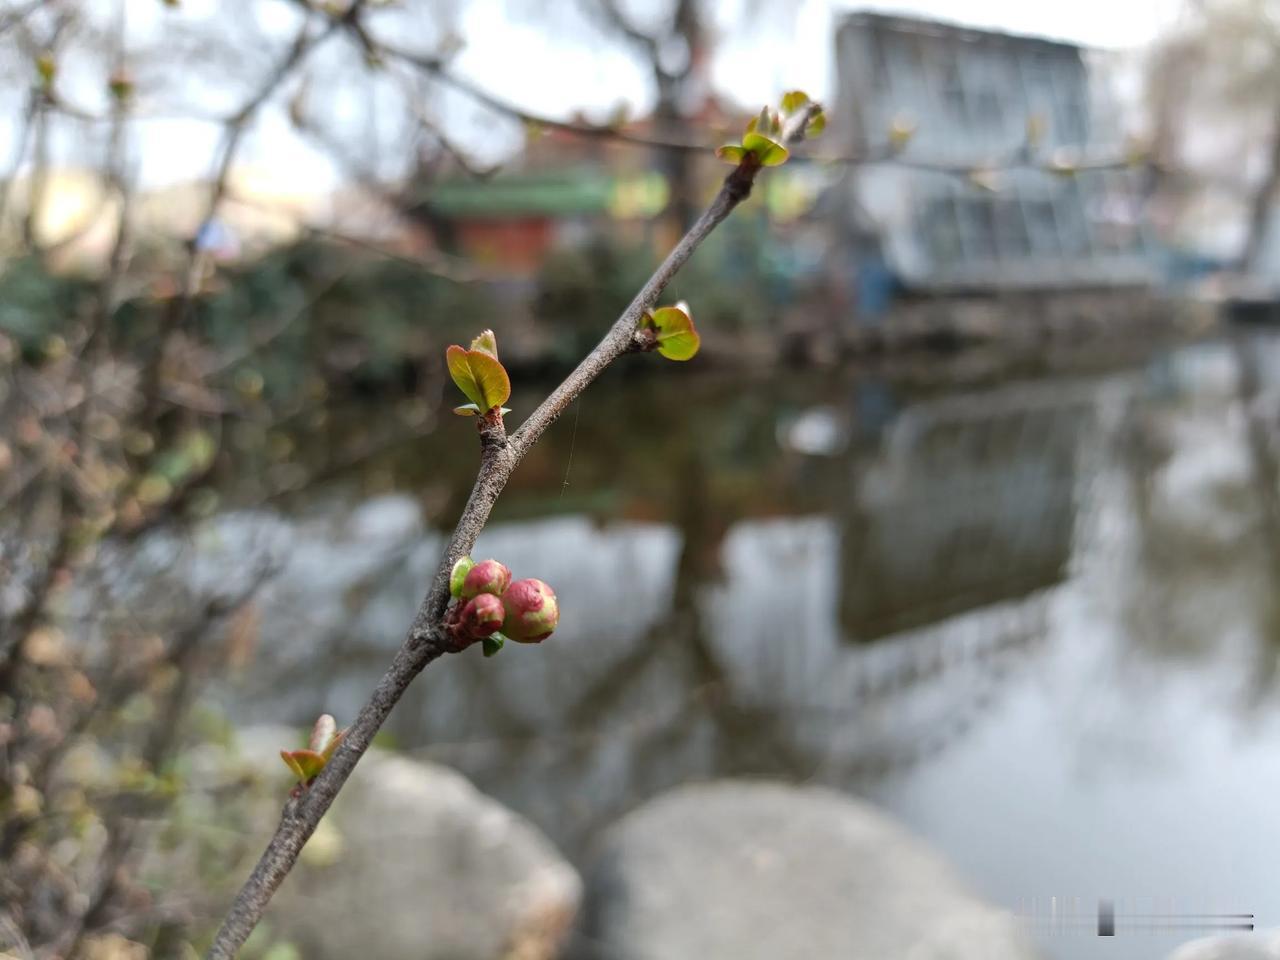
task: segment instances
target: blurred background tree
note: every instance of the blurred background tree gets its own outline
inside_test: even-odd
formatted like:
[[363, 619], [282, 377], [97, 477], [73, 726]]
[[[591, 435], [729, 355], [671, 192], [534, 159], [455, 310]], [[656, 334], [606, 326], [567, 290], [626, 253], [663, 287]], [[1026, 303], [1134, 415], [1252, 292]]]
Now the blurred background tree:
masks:
[[1225, 191], [1244, 198], [1245, 210], [1238, 257], [1240, 269], [1255, 269], [1272, 230], [1272, 207], [1280, 181], [1280, 6], [1270, 0], [1199, 0], [1191, 4], [1178, 29], [1161, 39], [1149, 55], [1146, 84], [1153, 131], [1153, 153], [1176, 182], [1170, 185], [1183, 204], [1210, 203], [1213, 193]]

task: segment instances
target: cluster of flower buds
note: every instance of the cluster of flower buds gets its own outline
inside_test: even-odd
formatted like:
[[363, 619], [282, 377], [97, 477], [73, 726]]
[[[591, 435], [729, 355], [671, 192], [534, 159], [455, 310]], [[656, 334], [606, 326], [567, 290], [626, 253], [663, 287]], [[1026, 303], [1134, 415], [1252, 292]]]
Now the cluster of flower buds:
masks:
[[498, 652], [507, 638], [521, 643], [537, 643], [551, 635], [558, 623], [558, 606], [554, 591], [543, 581], [531, 578], [513, 581], [509, 568], [493, 558], [476, 563], [469, 557], [462, 557], [453, 567], [449, 589], [457, 602], [452, 610], [447, 626], [461, 646], [477, 640], [483, 641], [485, 656], [491, 656]]

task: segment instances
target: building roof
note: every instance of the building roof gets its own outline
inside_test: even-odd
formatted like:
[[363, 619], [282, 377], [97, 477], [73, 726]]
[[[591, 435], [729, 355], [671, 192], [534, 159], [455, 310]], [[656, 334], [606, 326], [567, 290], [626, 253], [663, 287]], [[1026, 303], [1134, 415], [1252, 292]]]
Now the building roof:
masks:
[[485, 180], [457, 180], [445, 182], [432, 187], [428, 203], [439, 213], [460, 218], [521, 215], [532, 216], [559, 216], [602, 213], [608, 210], [615, 186], [615, 179], [598, 171], [572, 171], [558, 174], [511, 175]]
[[863, 27], [971, 42], [1000, 43], [1023, 45], [1041, 45], [1062, 50], [1081, 50], [1081, 45], [1067, 41], [1032, 35], [1019, 34], [947, 21], [865, 10], [856, 10], [843, 15], [838, 22], [841, 28], [846, 26]]

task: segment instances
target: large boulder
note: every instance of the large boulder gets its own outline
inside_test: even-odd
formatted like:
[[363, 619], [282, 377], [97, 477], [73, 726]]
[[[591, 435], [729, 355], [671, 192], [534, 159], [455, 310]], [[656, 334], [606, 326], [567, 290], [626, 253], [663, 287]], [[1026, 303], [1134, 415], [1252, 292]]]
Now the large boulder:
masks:
[[[293, 944], [309, 960], [479, 960], [539, 960], [556, 956], [577, 915], [582, 885], [577, 873], [530, 823], [485, 795], [454, 770], [401, 757], [375, 748], [367, 752], [270, 906], [267, 918], [272, 934]], [[241, 749], [250, 763], [287, 774], [277, 751], [298, 741], [298, 732], [260, 729], [241, 736]], [[276, 795], [282, 800], [287, 784]]]
[[680, 788], [645, 805], [608, 830], [587, 877], [587, 902], [581, 953], [625, 960], [667, 960], [678, 957], [736, 960], [831, 960], [884, 960], [1026, 960], [1038, 955], [1012, 916], [973, 897], [938, 855], [870, 805], [825, 789], [747, 782], [723, 782]]

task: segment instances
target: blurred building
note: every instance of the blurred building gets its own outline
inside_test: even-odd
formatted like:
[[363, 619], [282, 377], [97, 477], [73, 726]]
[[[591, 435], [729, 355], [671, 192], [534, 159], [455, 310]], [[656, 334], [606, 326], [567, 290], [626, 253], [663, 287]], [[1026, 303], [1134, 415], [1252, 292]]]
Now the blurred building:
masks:
[[[927, 293], [1144, 286], [1155, 278], [1146, 240], [1137, 172], [1126, 169], [1091, 170], [1065, 175], [1044, 169], [1050, 164], [1084, 164], [1102, 157], [1122, 157], [1124, 148], [1114, 109], [1086, 50], [1068, 43], [968, 28], [912, 18], [861, 12], [844, 17], [835, 36], [838, 83], [832, 127], [843, 153], [887, 159], [849, 167], [830, 202], [837, 231], [836, 270], [855, 287], [864, 313], [875, 313], [896, 285]], [[900, 131], [915, 129], [901, 150], [889, 158], [895, 124]]]
[[[582, 248], [605, 238], [626, 248], [650, 248], [655, 258], [663, 255], [677, 242], [684, 227], [669, 216], [673, 194], [671, 153], [680, 154], [697, 205], [714, 195], [728, 168], [714, 156], [712, 145], [737, 137], [754, 114], [732, 106], [713, 94], [707, 94], [683, 118], [675, 133], [652, 115], [630, 119], [615, 117], [612, 126], [623, 137], [593, 136], [555, 128], [529, 130], [523, 153], [493, 177], [481, 178], [461, 173], [423, 182], [418, 210], [439, 244], [452, 252], [489, 265], [517, 280], [535, 277], [554, 250]], [[794, 166], [776, 172], [755, 191], [761, 202], [751, 208], [755, 217], [765, 217], [774, 227], [793, 223], [811, 208], [821, 174]], [[664, 139], [708, 144], [704, 151], [668, 150], [646, 144]], [[790, 238], [770, 252], [785, 260], [796, 251]], [[587, 129], [598, 128], [600, 123], [578, 115], [572, 121]]]
[[[529, 128], [521, 157], [490, 179], [458, 174], [427, 185], [421, 205], [441, 243], [455, 252], [490, 265], [518, 279], [536, 275], [554, 249], [582, 247], [605, 231], [620, 242], [636, 244], [652, 239], [650, 226], [669, 201], [670, 191], [651, 150], [608, 137], [583, 136], [560, 128]], [[656, 135], [653, 117], [629, 120], [619, 115], [612, 126], [622, 134], [642, 138]], [[686, 121], [692, 125], [720, 117], [723, 108], [710, 96], [703, 107]], [[588, 129], [598, 125], [585, 117], [575, 116], [572, 121]]]

